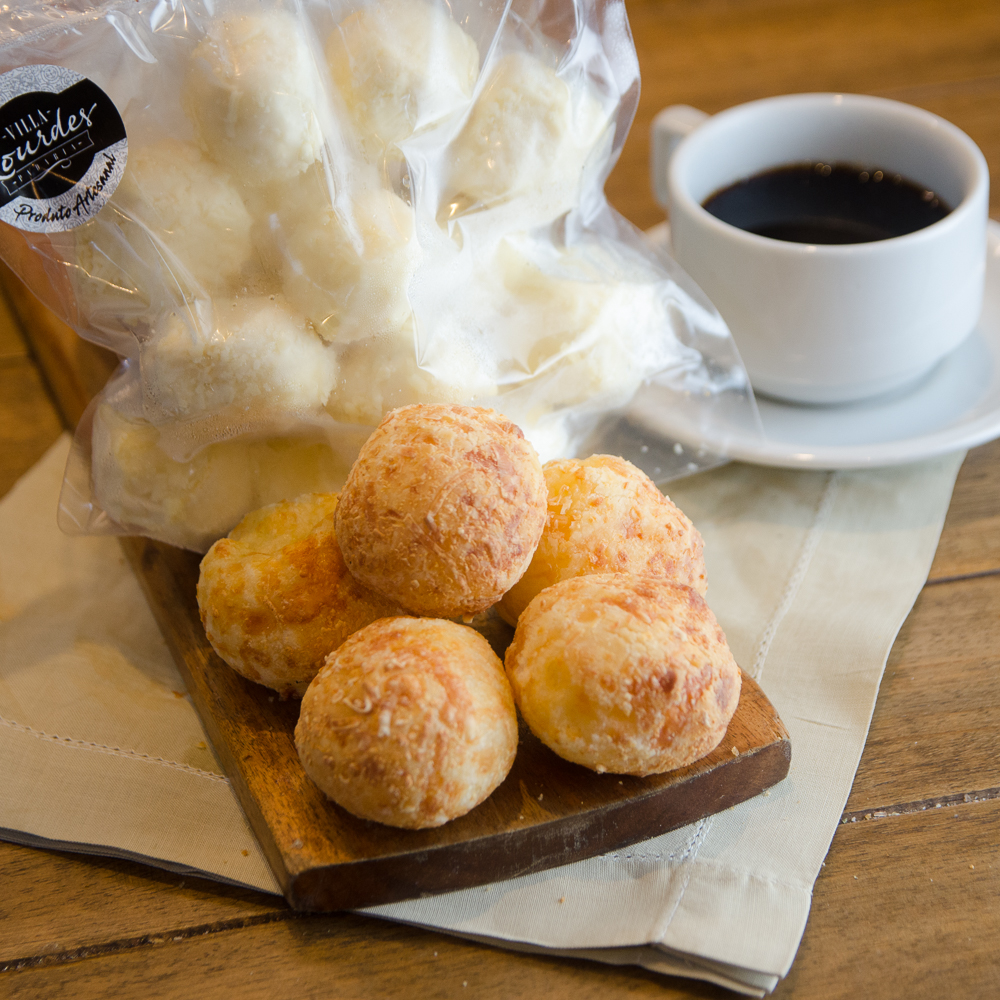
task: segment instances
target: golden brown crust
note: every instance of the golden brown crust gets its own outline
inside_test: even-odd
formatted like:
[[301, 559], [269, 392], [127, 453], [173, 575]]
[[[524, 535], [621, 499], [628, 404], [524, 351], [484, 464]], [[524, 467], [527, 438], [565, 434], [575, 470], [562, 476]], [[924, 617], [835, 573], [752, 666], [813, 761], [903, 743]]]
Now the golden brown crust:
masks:
[[296, 746], [305, 771], [327, 796], [356, 816], [414, 830], [438, 826], [465, 813], [488, 797], [508, 774], [517, 748], [517, 722], [513, 699], [500, 660], [479, 634], [463, 625], [438, 619], [394, 618], [378, 621], [349, 638], [329, 659], [306, 691], [295, 733]]
[[228, 536], [216, 542], [202, 560], [197, 594], [201, 618], [209, 639], [219, 656], [241, 675], [287, 695], [301, 695], [328, 655], [354, 632], [378, 618], [400, 614], [399, 606], [357, 582], [346, 569], [333, 528], [337, 494], [308, 494], [295, 500], [276, 503], [247, 515]]
[[336, 530], [348, 567], [357, 578], [414, 613], [447, 617], [478, 613], [493, 604], [524, 572], [541, 534], [545, 516], [546, 485], [537, 455], [516, 426], [494, 410], [442, 404], [405, 406], [389, 413], [364, 445], [344, 487], [336, 514]]
[[545, 527], [537, 549], [524, 575], [499, 602], [499, 614], [512, 626], [531, 599], [543, 589], [563, 579], [587, 574], [615, 572], [660, 577], [689, 585], [704, 596], [707, 587], [701, 535], [686, 516], [636, 466], [617, 456], [595, 455], [585, 459], [553, 460], [544, 466], [548, 497]]
[[655, 578], [608, 573], [572, 578], [553, 585], [536, 596], [522, 614], [504, 662], [516, 702], [530, 730], [560, 756], [598, 771], [646, 775], [686, 766], [711, 751], [721, 741], [738, 702], [742, 677], [720, 628], [702, 597], [690, 587]]

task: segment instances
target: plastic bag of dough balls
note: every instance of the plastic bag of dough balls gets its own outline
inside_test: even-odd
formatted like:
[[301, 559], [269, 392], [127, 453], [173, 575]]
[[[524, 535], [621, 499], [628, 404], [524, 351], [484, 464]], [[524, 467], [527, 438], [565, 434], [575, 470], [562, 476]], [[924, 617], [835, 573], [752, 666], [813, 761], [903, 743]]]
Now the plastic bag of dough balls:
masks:
[[346, 640], [328, 660], [306, 691], [295, 731], [296, 748], [306, 773], [329, 798], [356, 816], [394, 826], [415, 829], [435, 827], [464, 814], [486, 799], [507, 775], [515, 757], [518, 738], [516, 712], [502, 664], [483, 637], [466, 626], [438, 619], [394, 618], [377, 621]]
[[[639, 91], [638, 63], [622, 0], [564, 0], [516, 6], [472, 0], [338, 0], [337, 4], [214, 0], [120, 3], [74, 0], [69, 17], [52, 17], [47, 3], [13, 5], [0, 14], [10, 87], [39, 83], [32, 67], [48, 66], [106, 97], [109, 127], [78, 134], [72, 166], [32, 175], [35, 194], [66, 186], [46, 201], [15, 192], [5, 211], [26, 230], [11, 227], [0, 254], [84, 338], [114, 351], [127, 362], [128, 401], [111, 382], [102, 398], [120, 414], [117, 454], [102, 453], [82, 427], [74, 448], [79, 474], [68, 486], [64, 522], [97, 533], [132, 530], [199, 548], [241, 510], [216, 488], [259, 451], [251, 436], [324, 437], [347, 462], [388, 409], [413, 403], [497, 406], [546, 458], [588, 453], [587, 440], [620, 440], [627, 424], [629, 454], [651, 457], [678, 427], [714, 427], [737, 393], [752, 417], [752, 396], [724, 322], [668, 258], [611, 209], [601, 189], [632, 122]], [[235, 296], [246, 309], [273, 296], [295, 320], [270, 315], [264, 325], [225, 316]], [[663, 469], [668, 476], [719, 460], [695, 448], [690, 460]], [[256, 482], [232, 484], [232, 495], [280, 498]], [[191, 497], [183, 497], [181, 467], [192, 476]], [[205, 465], [211, 455], [224, 464], [219, 476]], [[140, 468], [155, 478], [141, 486]]]
[[294, 15], [280, 10], [211, 20], [206, 35], [194, 49], [184, 83], [184, 105], [206, 154], [253, 185], [297, 176], [319, 159], [324, 139], [318, 113], [325, 100], [324, 89], [303, 27]]
[[517, 426], [490, 409], [447, 405], [414, 405], [394, 410], [385, 417], [362, 448], [343, 489], [336, 513], [336, 529], [347, 566], [358, 579], [418, 614], [455, 617], [481, 612], [494, 603], [524, 571], [538, 542], [545, 517], [545, 483], [538, 457]]
[[584, 167], [610, 120], [596, 97], [585, 86], [572, 89], [538, 58], [522, 52], [511, 52], [498, 59], [477, 98], [466, 124], [451, 146], [452, 166], [442, 204], [454, 204], [462, 208], [516, 198], [529, 198], [536, 224], [560, 215], [578, 203]]
[[379, 155], [384, 147], [400, 142], [416, 130], [451, 113], [471, 98], [479, 70], [479, 51], [473, 39], [454, 21], [446, 9], [420, 0], [383, 0], [367, 5], [341, 21], [326, 43], [326, 55], [332, 79], [344, 100], [370, 157]]
[[301, 696], [326, 659], [348, 636], [379, 618], [401, 614], [401, 608], [355, 581], [346, 568], [335, 536], [333, 520], [337, 494], [308, 494], [297, 499], [271, 505], [247, 515], [226, 537], [216, 541], [202, 560], [197, 595], [201, 618], [210, 642], [221, 658], [243, 677], [275, 689], [284, 696]]
[[303, 313], [325, 340], [344, 344], [361, 338], [401, 330], [412, 314], [406, 290], [419, 261], [419, 248], [414, 237], [413, 210], [391, 191], [376, 189], [363, 192], [354, 202], [352, 218], [345, 220], [332, 205], [300, 220], [288, 237], [283, 273], [285, 293], [291, 303]]
[[282, 296], [217, 300], [213, 310], [172, 311], [162, 318], [152, 337], [140, 346], [140, 364], [145, 414], [150, 417], [196, 417], [204, 413], [231, 407], [241, 411], [253, 407], [295, 411], [321, 410], [333, 389], [337, 373], [336, 358], [303, 316], [289, 309]]
[[186, 460], [175, 459], [160, 447], [161, 430], [144, 420], [129, 418], [103, 403], [95, 411], [93, 425], [93, 484], [97, 503], [116, 524], [130, 533], [143, 534], [177, 546], [203, 552], [235, 526], [250, 510], [316, 490], [334, 491], [343, 481], [346, 471], [326, 442], [305, 438], [223, 441], [207, 445]]
[[534, 734], [561, 757], [596, 771], [644, 776], [683, 767], [703, 757], [721, 742], [738, 702], [742, 677], [722, 632], [703, 598], [690, 587], [658, 579], [617, 574], [598, 574], [567, 579], [542, 591], [523, 611], [504, 664], [521, 714]]
[[540, 542], [525, 573], [497, 605], [500, 615], [514, 626], [527, 604], [542, 590], [562, 580], [587, 574], [615, 572], [659, 577], [690, 586], [704, 596], [707, 589], [702, 537], [687, 517], [637, 467], [617, 456], [595, 455], [585, 459], [552, 460], [543, 467], [548, 492], [546, 521]]

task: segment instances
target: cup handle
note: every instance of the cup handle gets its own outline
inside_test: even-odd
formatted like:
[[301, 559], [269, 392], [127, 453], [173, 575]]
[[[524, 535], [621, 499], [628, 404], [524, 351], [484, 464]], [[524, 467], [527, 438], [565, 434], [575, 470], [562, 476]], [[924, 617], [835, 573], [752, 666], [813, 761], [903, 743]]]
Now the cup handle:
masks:
[[670, 158], [682, 140], [709, 117], [706, 113], [687, 105], [674, 105], [661, 110], [654, 118], [651, 129], [650, 166], [653, 192], [657, 201], [665, 210], [669, 211], [669, 200], [667, 190], [667, 169]]

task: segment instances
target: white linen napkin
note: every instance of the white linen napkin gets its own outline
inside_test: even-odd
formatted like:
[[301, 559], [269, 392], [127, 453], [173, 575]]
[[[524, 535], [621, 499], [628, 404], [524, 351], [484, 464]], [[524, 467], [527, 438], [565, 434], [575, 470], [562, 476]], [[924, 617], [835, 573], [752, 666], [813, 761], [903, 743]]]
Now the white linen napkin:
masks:
[[[439, 929], [508, 947], [581, 957], [703, 979], [758, 997], [771, 990], [793, 961], [808, 916], [812, 887], [844, 807], [862, 751], [884, 665], [895, 636], [926, 579], [961, 459], [959, 453], [905, 467], [859, 472], [796, 472], [732, 464], [671, 485], [670, 494], [705, 536], [710, 602], [743, 669], [758, 680], [790, 731], [793, 749], [790, 776], [765, 795], [672, 833], [588, 861], [475, 889], [369, 909], [367, 913]], [[55, 509], [70, 439], [64, 436], [0, 503], [0, 764], [6, 779], [0, 791], [0, 837], [22, 843], [132, 858], [278, 893], [277, 887], [115, 539], [63, 537], [55, 526]]]

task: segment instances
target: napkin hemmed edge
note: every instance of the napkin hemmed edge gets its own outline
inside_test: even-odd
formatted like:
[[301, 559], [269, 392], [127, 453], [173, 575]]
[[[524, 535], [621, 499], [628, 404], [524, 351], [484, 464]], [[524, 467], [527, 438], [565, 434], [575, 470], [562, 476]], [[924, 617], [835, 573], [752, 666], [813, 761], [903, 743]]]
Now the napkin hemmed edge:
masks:
[[26, 832], [0, 827], [0, 840], [31, 848], [123, 860], [211, 882], [221, 883], [271, 896], [282, 898], [280, 893], [273, 893], [256, 885], [181, 863], [153, 857], [121, 848], [112, 848], [104, 845], [65, 840], [57, 840]]
[[779, 976], [705, 960], [654, 944], [633, 946], [612, 946], [604, 948], [559, 948], [485, 935], [481, 935], [379, 915], [376, 919], [384, 919], [497, 948], [547, 957], [557, 957], [597, 962], [615, 966], [634, 965], [658, 974], [706, 981], [744, 995], [761, 998], [773, 991], [779, 980]]

